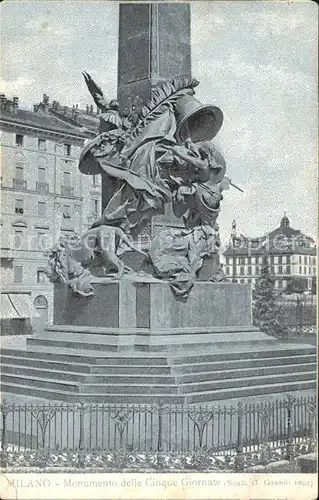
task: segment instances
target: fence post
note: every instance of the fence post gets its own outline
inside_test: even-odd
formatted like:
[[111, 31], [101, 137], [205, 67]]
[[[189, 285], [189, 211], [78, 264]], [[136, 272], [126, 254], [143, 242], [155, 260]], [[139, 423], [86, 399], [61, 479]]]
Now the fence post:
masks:
[[295, 399], [292, 395], [288, 395], [286, 404], [287, 410], [287, 439], [286, 456], [289, 461], [293, 460], [294, 456], [294, 447], [293, 442], [292, 427], [291, 416], [293, 405], [293, 401], [294, 403]]
[[80, 468], [85, 468], [84, 457], [85, 444], [84, 437], [84, 415], [85, 411], [84, 402], [80, 402], [79, 413], [79, 442], [78, 463], [78, 467]]
[[6, 401], [4, 399], [2, 405], [1, 403], [2, 423], [1, 446], [1, 468], [5, 468], [7, 465], [7, 445], [6, 424], [6, 420], [8, 412], [8, 409]]
[[243, 443], [243, 408], [242, 403], [238, 400], [236, 414], [237, 412], [237, 444], [236, 448], [235, 465], [235, 469], [238, 471], [245, 469], [244, 468]]
[[316, 425], [316, 403], [311, 401], [306, 407], [308, 412], [310, 416], [310, 434], [309, 451], [313, 453], [317, 453], [317, 446]]
[[158, 433], [157, 450], [158, 452], [162, 452], [163, 450], [162, 435], [163, 429], [163, 408], [164, 402], [160, 400], [160, 401], [157, 402], [158, 412]]

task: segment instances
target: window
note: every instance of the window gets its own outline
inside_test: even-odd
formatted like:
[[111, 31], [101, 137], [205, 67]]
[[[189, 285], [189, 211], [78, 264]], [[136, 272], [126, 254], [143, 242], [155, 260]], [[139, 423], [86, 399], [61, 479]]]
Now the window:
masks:
[[302, 258], [303, 257], [299, 256], [299, 264], [303, 263], [302, 262]]
[[24, 138], [24, 136], [19, 134], [16, 134], [16, 146], [21, 146], [19, 147], [23, 146]]
[[251, 275], [252, 273], [252, 267], [250, 266], [248, 266], [248, 274]]
[[307, 265], [308, 263], [308, 261], [307, 256], [304, 256], [304, 264]]
[[98, 214], [98, 200], [94, 200], [94, 213]]
[[256, 266], [256, 269], [255, 274], [258, 275], [259, 273], [259, 266]]
[[316, 265], [316, 259], [314, 256], [312, 259], [312, 264], [315, 265]]
[[248, 257], [248, 265], [252, 264], [251, 263], [251, 257]]
[[229, 275], [230, 271], [228, 266], [226, 266], [226, 275]]
[[44, 183], [46, 180], [46, 169], [43, 167], [38, 167], [38, 182], [40, 183]]
[[71, 176], [70, 172], [64, 172], [63, 175], [63, 185], [69, 187], [71, 186]]
[[283, 273], [283, 269], [282, 265], [280, 265], [278, 271], [279, 274], [282, 274]]
[[286, 256], [283, 256], [282, 259], [282, 263], [285, 264], [286, 262]]
[[63, 218], [67, 219], [71, 218], [71, 206], [69, 205], [64, 205], [63, 208]]
[[14, 266], [14, 283], [22, 283], [23, 279], [23, 267], [21, 266]]
[[282, 256], [279, 256], [278, 261], [279, 264], [282, 264]]
[[241, 284], [244, 284], [245, 282], [244, 278], [243, 280], [242, 278], [240, 281]]
[[46, 149], [46, 140], [42, 139], [38, 139], [38, 150], [43, 151], [47, 150]]
[[24, 206], [23, 199], [16, 199], [15, 202], [15, 213], [18, 213], [23, 214], [24, 212]]
[[244, 267], [240, 267], [240, 275], [244, 275]]
[[45, 283], [45, 275], [44, 270], [40, 269], [38, 270], [37, 271], [37, 283]]
[[307, 274], [307, 269], [308, 268], [304, 267], [304, 274]]
[[283, 283], [280, 279], [278, 282], [278, 288], [282, 289], [283, 287]]
[[15, 170], [15, 178], [21, 180], [23, 180], [24, 176], [24, 168], [22, 163], [16, 163]]
[[275, 268], [276, 267], [272, 266], [270, 268], [270, 272], [273, 276], [275, 273]]
[[303, 267], [299, 266], [299, 273], [301, 276], [302, 272], [302, 268]]
[[274, 263], [277, 264], [278, 264], [278, 256], [275, 256], [274, 259]]
[[97, 199], [93, 199], [91, 200], [92, 206], [92, 213], [95, 215], [97, 215], [99, 211], [99, 203]]
[[287, 254], [286, 259], [287, 264], [290, 264], [291, 262], [291, 257], [292, 256], [288, 255]]
[[64, 155], [67, 156], [71, 156], [71, 145], [69, 144], [64, 144]]
[[19, 249], [23, 248], [22, 247], [23, 231], [21, 230], [15, 230], [14, 237], [14, 248]]
[[252, 283], [252, 279], [250, 277], [248, 280], [249, 285], [250, 284]]
[[41, 217], [45, 217], [46, 211], [46, 203], [44, 202], [38, 202], [38, 216]]
[[291, 267], [292, 266], [288, 265], [286, 267], [286, 274], [291, 274]]
[[44, 252], [48, 250], [48, 238], [46, 233], [44, 232], [38, 232], [37, 235], [37, 249]]

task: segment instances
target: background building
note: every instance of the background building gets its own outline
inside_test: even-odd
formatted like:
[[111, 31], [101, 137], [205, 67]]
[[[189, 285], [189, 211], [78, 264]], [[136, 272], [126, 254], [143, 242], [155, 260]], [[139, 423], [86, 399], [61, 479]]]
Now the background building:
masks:
[[15, 97], [9, 101], [2, 93], [0, 97], [1, 105], [2, 169], [1, 178], [1, 243], [0, 254], [2, 291], [12, 293], [17, 301], [17, 292], [21, 293], [20, 299], [24, 301], [22, 292], [30, 292], [32, 303], [40, 314], [39, 322], [50, 321], [52, 316], [52, 285], [43, 273], [47, 260], [45, 251], [50, 249], [61, 234], [83, 233], [101, 213], [101, 186], [100, 176], [83, 176], [78, 169], [78, 159], [85, 141], [93, 136], [99, 120], [92, 106], [83, 111], [74, 108], [62, 107], [56, 102], [50, 103], [48, 96], [44, 94], [42, 103], [34, 106], [33, 111], [19, 109], [19, 99]]
[[281, 290], [285, 289], [289, 280], [294, 277], [303, 278], [307, 280], [308, 289], [310, 290], [312, 286], [312, 282], [316, 275], [316, 248], [314, 240], [300, 231], [292, 228], [289, 220], [285, 213], [280, 223], [279, 227], [261, 237], [250, 239], [241, 235], [237, 235], [235, 222], [234, 222], [231, 236], [229, 244], [226, 250], [223, 254], [224, 258], [224, 269], [225, 273], [233, 282], [250, 283], [253, 285], [259, 276], [264, 255], [267, 255], [270, 267], [270, 272], [275, 281], [275, 287]]

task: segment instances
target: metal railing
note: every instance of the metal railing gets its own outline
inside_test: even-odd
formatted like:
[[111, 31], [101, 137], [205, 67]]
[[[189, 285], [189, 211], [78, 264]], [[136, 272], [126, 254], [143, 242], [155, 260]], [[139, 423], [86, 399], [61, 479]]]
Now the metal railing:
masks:
[[279, 310], [279, 318], [282, 322], [282, 323], [288, 327], [290, 331], [294, 332], [298, 335], [302, 336], [303, 334], [316, 333], [316, 322], [317, 318], [316, 301], [316, 296], [313, 295], [305, 297], [299, 298], [297, 300], [285, 299], [278, 300]]
[[316, 405], [314, 397], [303, 397], [295, 398], [289, 395], [286, 399], [273, 401], [263, 404], [240, 404], [233, 406], [189, 405], [185, 406], [166, 404], [160, 401], [153, 405], [127, 404], [116, 405], [90, 403], [34, 405], [30, 404], [18, 405], [3, 403], [0, 408], [2, 413], [1, 452], [4, 465], [8, 463], [8, 456], [11, 455], [11, 465], [17, 465], [14, 458], [36, 452], [51, 458], [59, 450], [69, 457], [75, 452], [83, 467], [86, 458], [90, 453], [102, 455], [106, 453], [126, 453], [127, 457], [141, 454], [164, 453], [171, 457], [201, 454], [205, 454], [211, 459], [222, 458], [223, 463], [233, 460], [236, 468], [245, 467], [239, 463], [241, 459], [259, 455], [261, 462], [269, 461], [275, 450], [281, 450], [282, 455], [290, 459], [299, 451], [314, 451], [316, 439]]

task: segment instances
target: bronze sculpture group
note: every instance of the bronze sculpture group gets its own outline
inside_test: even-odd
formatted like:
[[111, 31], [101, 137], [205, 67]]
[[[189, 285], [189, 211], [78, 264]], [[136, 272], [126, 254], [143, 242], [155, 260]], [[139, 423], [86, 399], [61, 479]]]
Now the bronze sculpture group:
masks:
[[68, 284], [75, 293], [86, 296], [94, 294], [90, 281], [91, 271], [97, 259], [107, 275], [111, 263], [120, 279], [125, 269], [120, 255], [131, 247], [144, 254], [134, 242], [155, 215], [164, 214], [166, 204], [171, 203], [174, 215], [183, 221], [183, 228], [164, 229], [152, 238], [145, 260], [145, 269], [158, 279], [168, 280], [177, 298], [186, 298], [196, 279], [196, 274], [202, 265], [204, 257], [216, 252], [220, 244], [217, 220], [223, 190], [228, 189], [231, 182], [225, 175], [226, 163], [211, 141], [222, 125], [223, 117], [221, 110], [213, 106], [204, 106], [194, 98], [195, 88], [199, 83], [196, 79], [179, 78], [160, 84], [153, 90], [150, 101], [141, 106], [120, 112], [117, 100], [106, 102], [100, 89], [86, 72], [83, 76], [94, 99], [101, 111], [99, 132], [97, 136], [86, 144], [80, 157], [79, 166], [81, 172], [88, 175], [101, 174], [109, 189], [110, 195], [101, 218], [95, 222], [90, 230], [75, 241], [61, 241], [51, 252], [47, 272], [52, 281], [61, 280]]

